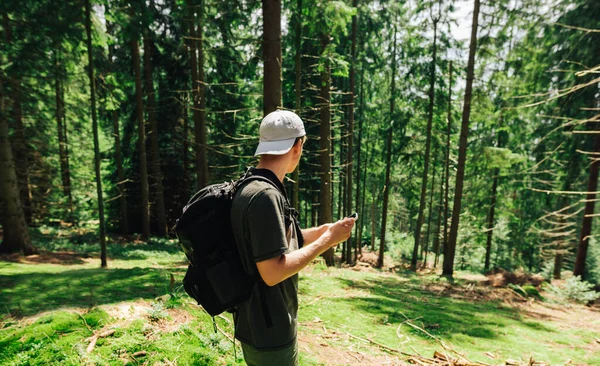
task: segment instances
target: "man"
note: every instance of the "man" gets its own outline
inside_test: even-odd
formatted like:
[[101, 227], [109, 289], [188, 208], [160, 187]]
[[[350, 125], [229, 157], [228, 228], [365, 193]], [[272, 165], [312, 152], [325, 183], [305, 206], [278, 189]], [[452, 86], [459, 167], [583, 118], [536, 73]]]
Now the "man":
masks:
[[355, 219], [349, 218], [310, 229], [300, 229], [287, 199], [283, 183], [285, 175], [294, 171], [300, 161], [306, 136], [302, 120], [293, 112], [278, 110], [269, 114], [262, 120], [260, 128], [260, 142], [254, 154], [260, 156], [259, 164], [250, 174], [260, 175], [270, 181], [254, 180], [242, 186], [237, 192], [233, 200], [231, 218], [233, 231], [245, 270], [250, 273], [258, 272], [259, 280], [255, 285], [250, 299], [239, 305], [235, 317], [235, 336], [241, 343], [247, 365], [298, 365], [297, 329], [298, 291], [298, 272], [323, 252], [348, 238], [354, 225]]

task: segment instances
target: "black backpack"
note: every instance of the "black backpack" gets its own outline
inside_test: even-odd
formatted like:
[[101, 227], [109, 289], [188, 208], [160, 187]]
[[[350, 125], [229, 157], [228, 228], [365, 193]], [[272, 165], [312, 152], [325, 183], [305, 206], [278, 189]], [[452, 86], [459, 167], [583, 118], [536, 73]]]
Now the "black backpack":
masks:
[[275, 186], [268, 178], [258, 175], [252, 175], [249, 169], [239, 180], [210, 185], [197, 192], [189, 201], [183, 209], [183, 213], [176, 223], [174, 229], [179, 239], [180, 244], [190, 263], [183, 281], [185, 291], [201, 305], [210, 315], [215, 316], [225, 311], [231, 311], [238, 304], [249, 298], [259, 275], [249, 275], [243, 268], [231, 226], [231, 220], [230, 215], [233, 198], [237, 190], [244, 184], [254, 180], [266, 181]]

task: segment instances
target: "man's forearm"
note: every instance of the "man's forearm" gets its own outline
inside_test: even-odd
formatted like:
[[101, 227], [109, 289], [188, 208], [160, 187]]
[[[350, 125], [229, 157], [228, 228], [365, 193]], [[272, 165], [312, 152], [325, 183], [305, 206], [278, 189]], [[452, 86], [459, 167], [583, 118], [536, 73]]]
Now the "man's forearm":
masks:
[[297, 273], [309, 264], [311, 261], [324, 252], [333, 244], [329, 235], [322, 235], [313, 241], [312, 245], [307, 245], [300, 249], [281, 256], [257, 263], [258, 268], [262, 278], [267, 285], [272, 286], [283, 281]]
[[308, 245], [314, 242], [320, 237], [324, 234], [327, 229], [327, 225], [319, 225], [321, 226], [313, 227], [314, 228], [301, 229], [301, 232], [304, 239], [304, 245]]

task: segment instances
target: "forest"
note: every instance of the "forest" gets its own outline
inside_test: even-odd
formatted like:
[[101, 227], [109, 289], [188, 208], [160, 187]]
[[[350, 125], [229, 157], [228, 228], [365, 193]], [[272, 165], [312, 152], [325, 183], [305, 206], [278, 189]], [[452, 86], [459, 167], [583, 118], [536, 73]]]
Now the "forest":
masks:
[[[75, 252], [97, 259], [93, 268], [110, 268], [128, 246], [151, 251], [178, 251], [173, 227], [189, 197], [208, 184], [234, 180], [258, 161], [254, 155], [261, 118], [275, 109], [293, 110], [303, 119], [308, 136], [300, 166], [284, 182], [291, 203], [299, 212], [301, 227], [319, 226], [358, 212], [359, 219], [349, 240], [323, 254], [323, 268], [354, 268], [367, 261], [375, 270], [436, 274], [460, 285], [460, 274], [527, 273], [552, 281], [574, 278], [582, 288], [600, 290], [600, 227], [594, 225], [600, 163], [600, 1], [592, 0], [166, 0], [2, 0], [0, 6], [0, 269], [4, 267], [1, 292], [12, 286], [9, 263]], [[15, 294], [0, 295], [10, 318]]]

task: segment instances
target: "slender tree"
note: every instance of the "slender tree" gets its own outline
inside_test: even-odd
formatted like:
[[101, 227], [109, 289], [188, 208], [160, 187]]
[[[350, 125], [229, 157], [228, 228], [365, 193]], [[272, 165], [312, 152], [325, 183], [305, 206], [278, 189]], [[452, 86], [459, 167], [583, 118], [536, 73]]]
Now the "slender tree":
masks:
[[431, 140], [434, 102], [435, 98], [435, 75], [437, 56], [437, 27], [441, 16], [439, 13], [436, 17], [432, 16], [433, 27], [434, 31], [433, 46], [433, 52], [430, 73], [429, 104], [428, 111], [427, 134], [426, 141], [425, 158], [423, 174], [417, 223], [415, 231], [413, 252], [411, 262], [411, 270], [415, 271], [417, 266], [417, 259], [423, 221], [426, 202], [426, 198], [427, 182], [428, 178], [431, 146]]
[[90, 82], [90, 96], [92, 123], [92, 127], [94, 144], [94, 163], [96, 179], [96, 185], [98, 204], [101, 253], [101, 268], [107, 268], [107, 255], [106, 251], [105, 230], [104, 207], [100, 166], [100, 153], [99, 148], [98, 125], [96, 111], [96, 94], [93, 55], [92, 43], [91, 16], [91, 8], [89, 0], [85, 0], [85, 24], [87, 39], [88, 67], [88, 75]]
[[[348, 214], [352, 213], [353, 209], [353, 178], [353, 161], [354, 117], [354, 113], [356, 66], [356, 52], [357, 28], [358, 14], [352, 15], [351, 46], [351, 60], [349, 80], [349, 91], [348, 130], [347, 137], [348, 141], [346, 161], [346, 198], [345, 209]], [[347, 240], [346, 250], [346, 262], [350, 264], [354, 263], [354, 259], [352, 255], [353, 241], [352, 235]], [[353, 0], [353, 5], [354, 9], [358, 9], [358, 0]], [[360, 239], [354, 238], [358, 242], [354, 245], [360, 245]]]
[[262, 0], [263, 22], [263, 58], [264, 62], [263, 101], [263, 111], [265, 115], [282, 106], [282, 91], [281, 46], [281, 0]]
[[130, 42], [132, 54], [132, 59], [135, 81], [136, 107], [136, 115], [138, 131], [138, 140], [137, 144], [140, 162], [140, 173], [142, 222], [142, 236], [149, 239], [150, 233], [149, 195], [147, 166], [145, 125], [143, 109], [142, 86], [139, 47], [136, 35]]
[[[297, 114], [301, 115], [302, 101], [301, 95], [302, 93], [302, 16], [302, 8], [303, 10], [302, 0], [297, 0], [296, 6], [296, 10], [294, 14], [295, 18], [295, 39], [294, 43], [296, 52], [295, 57], [295, 109]], [[299, 211], [299, 190], [300, 168], [300, 163], [298, 165], [293, 173], [292, 206]]]
[[461, 207], [467, 147], [467, 140], [471, 108], [473, 77], [474, 79], [474, 67], [477, 39], [478, 20], [480, 8], [480, 0], [474, 0], [473, 18], [468, 62], [467, 67], [467, 78], [464, 97], [464, 103], [459, 144], [458, 166], [456, 175], [455, 192], [452, 219], [448, 244], [444, 254], [443, 269], [443, 275], [451, 278], [453, 274], [455, 252], [456, 246]]
[[72, 217], [73, 213], [73, 199], [71, 190], [70, 173], [67, 144], [65, 131], [66, 118], [64, 98], [64, 90], [62, 84], [62, 70], [64, 70], [60, 63], [60, 55], [59, 55], [58, 46], [55, 52], [55, 99], [56, 103], [55, 112], [58, 132], [59, 152], [59, 157], [61, 173], [61, 177], [63, 188], [63, 194], [67, 197], [69, 210]]
[[[333, 221], [332, 212], [331, 181], [331, 131], [330, 92], [331, 82], [329, 61], [325, 58], [323, 69], [321, 72], [321, 80], [319, 104], [320, 104], [320, 134], [319, 145], [320, 179], [319, 202], [319, 213], [318, 220], [320, 225]], [[330, 248], [322, 254], [327, 266], [334, 266], [334, 249]], [[321, 48], [324, 54], [330, 41], [330, 37], [327, 31], [323, 30], [321, 36]]]
[[163, 181], [160, 163], [160, 155], [158, 141], [158, 136], [155, 95], [154, 88], [152, 59], [153, 43], [148, 30], [146, 29], [143, 36], [144, 48], [144, 54], [143, 58], [144, 62], [145, 84], [147, 99], [146, 107], [149, 125], [148, 135], [150, 136], [150, 152], [152, 175], [154, 183], [153, 185], [154, 191], [157, 220], [157, 232], [159, 236], [166, 237], [168, 232], [164, 197]]
[[[384, 265], [384, 258], [385, 242], [388, 207], [390, 187], [391, 163], [394, 121], [392, 119], [387, 136], [387, 148], [386, 161], [385, 180], [383, 192], [382, 218], [381, 225], [381, 230], [379, 252], [377, 262], [377, 267], [380, 268]], [[392, 118], [395, 114], [396, 80], [395, 82], [397, 65], [396, 63], [397, 47], [397, 29], [394, 25], [393, 49], [391, 69], [392, 68], [390, 100], [390, 118]]]

